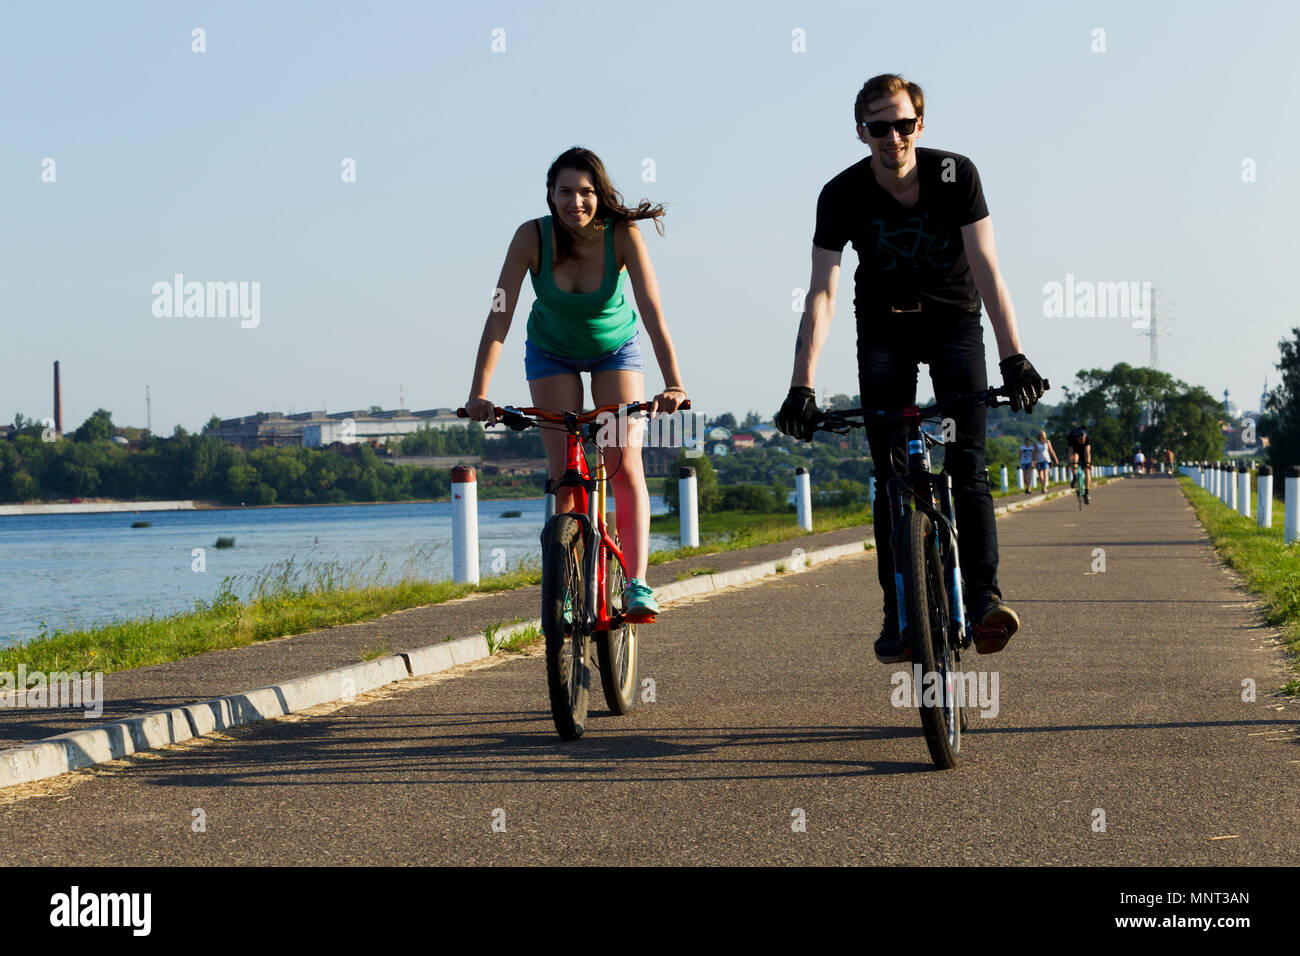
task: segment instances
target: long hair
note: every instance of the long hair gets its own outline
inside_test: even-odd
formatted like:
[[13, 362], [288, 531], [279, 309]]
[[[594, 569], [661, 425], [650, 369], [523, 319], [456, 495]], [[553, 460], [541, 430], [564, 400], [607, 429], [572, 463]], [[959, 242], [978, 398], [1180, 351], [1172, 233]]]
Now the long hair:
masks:
[[[621, 195], [613, 186], [602, 162], [595, 153], [583, 147], [575, 146], [565, 151], [553, 162], [548, 171], [546, 185], [546, 202], [557, 227], [563, 224], [551, 197], [560, 170], [573, 169], [591, 175], [597, 199], [597, 218], [628, 222], [653, 218], [657, 232], [663, 236], [661, 218], [665, 212], [664, 204], [652, 204], [643, 198], [635, 208], [626, 207]], [[573, 254], [574, 238], [567, 228], [555, 228], [556, 246], [552, 262], [562, 262]]]

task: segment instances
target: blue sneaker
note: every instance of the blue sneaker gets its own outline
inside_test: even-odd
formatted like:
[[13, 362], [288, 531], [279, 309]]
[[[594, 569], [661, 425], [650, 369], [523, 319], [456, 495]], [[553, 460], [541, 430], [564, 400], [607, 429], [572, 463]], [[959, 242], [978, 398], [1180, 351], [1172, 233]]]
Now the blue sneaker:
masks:
[[629, 616], [656, 615], [659, 611], [659, 607], [654, 597], [653, 590], [641, 579], [632, 578], [624, 588], [625, 614]]

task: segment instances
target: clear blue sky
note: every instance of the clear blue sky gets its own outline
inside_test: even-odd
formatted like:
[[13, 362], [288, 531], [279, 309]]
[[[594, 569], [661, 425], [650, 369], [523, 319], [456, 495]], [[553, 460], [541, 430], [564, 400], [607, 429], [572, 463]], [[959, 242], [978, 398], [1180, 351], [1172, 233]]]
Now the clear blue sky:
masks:
[[[50, 415], [50, 363], [63, 361], [65, 426], [105, 406], [120, 424], [145, 424], [144, 386], [151, 385], [155, 432], [268, 409], [395, 407], [400, 384], [412, 409], [463, 403], [489, 299], [511, 233], [520, 222], [544, 213], [544, 171], [557, 153], [577, 142], [601, 154], [624, 197], [668, 202], [665, 238], [646, 230], [686, 381], [699, 410], [774, 413], [788, 386], [796, 321], [791, 290], [807, 284], [815, 199], [824, 182], [866, 154], [852, 134], [852, 101], [867, 76], [896, 70], [927, 91], [925, 145], [970, 155], [980, 170], [1027, 356], [1061, 385], [1079, 368], [1146, 363], [1148, 344], [1125, 319], [1045, 318], [1043, 284], [1066, 279], [1154, 282], [1174, 319], [1160, 345], [1162, 369], [1252, 407], [1295, 315], [1297, 180], [1300, 16], [1294, 3], [686, 3], [641, 3], [8, 3], [0, 8], [0, 323], [0, 414]], [[261, 326], [244, 330], [236, 319], [154, 318], [152, 284], [180, 272], [188, 279], [261, 282]], [[828, 392], [857, 392], [849, 250], [835, 324], [817, 376]], [[522, 362], [528, 283], [491, 392], [499, 403], [526, 401]], [[356, 159], [358, 182], [339, 181], [343, 158]], [[205, 29], [207, 53], [191, 53], [192, 28]], [[41, 183], [41, 162], [55, 159], [57, 182]], [[506, 52], [492, 53], [492, 29], [505, 29]], [[640, 181], [645, 157], [655, 159], [657, 181]], [[1106, 52], [1092, 52], [1094, 28], [1105, 29]], [[806, 52], [791, 51], [793, 30], [805, 30]], [[1241, 181], [1245, 158], [1256, 162], [1256, 182]]]

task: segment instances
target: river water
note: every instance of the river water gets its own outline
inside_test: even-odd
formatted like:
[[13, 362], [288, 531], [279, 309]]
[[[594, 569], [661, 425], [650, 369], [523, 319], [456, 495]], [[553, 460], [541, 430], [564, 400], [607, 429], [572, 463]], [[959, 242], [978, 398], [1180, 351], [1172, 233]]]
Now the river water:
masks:
[[[120, 619], [160, 616], [186, 610], [215, 596], [225, 576], [234, 577], [236, 592], [245, 597], [252, 582], [277, 563], [292, 561], [294, 568], [348, 568], [364, 579], [396, 580], [406, 574], [435, 581], [452, 577], [451, 502], [436, 502], [127, 513], [0, 516], [0, 646], [39, 635], [43, 621], [49, 631], [86, 628]], [[544, 517], [543, 499], [479, 502], [480, 565], [483, 576], [524, 563], [536, 563], [540, 555], [539, 537]], [[652, 535], [651, 550], [676, 547], [675, 536]], [[235, 537], [235, 547], [216, 549], [217, 537]], [[652, 514], [667, 511], [661, 498], [651, 496]], [[150, 528], [131, 528], [134, 521], [149, 521]], [[520, 511], [520, 517], [501, 517], [507, 511]]]

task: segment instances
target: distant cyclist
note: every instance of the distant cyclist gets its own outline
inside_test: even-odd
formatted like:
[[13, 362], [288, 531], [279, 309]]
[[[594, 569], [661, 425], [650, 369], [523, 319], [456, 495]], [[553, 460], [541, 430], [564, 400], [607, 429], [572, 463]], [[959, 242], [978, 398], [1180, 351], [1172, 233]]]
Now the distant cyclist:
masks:
[[1144, 474], [1146, 470], [1146, 460], [1144, 455], [1140, 448], [1134, 454], [1133, 464], [1135, 473], [1140, 476]]
[[1069, 432], [1067, 436], [1068, 455], [1067, 459], [1071, 474], [1070, 487], [1075, 488], [1081, 479], [1083, 483], [1084, 503], [1091, 504], [1089, 495], [1091, 470], [1090, 453], [1090, 442], [1086, 427], [1079, 426]]
[[1059, 465], [1059, 460], [1052, 445], [1045, 432], [1040, 430], [1037, 436], [1037, 440], [1034, 444], [1034, 463], [1038, 473], [1039, 482], [1042, 491], [1047, 492], [1049, 484], [1048, 474], [1050, 465], [1055, 464]]

